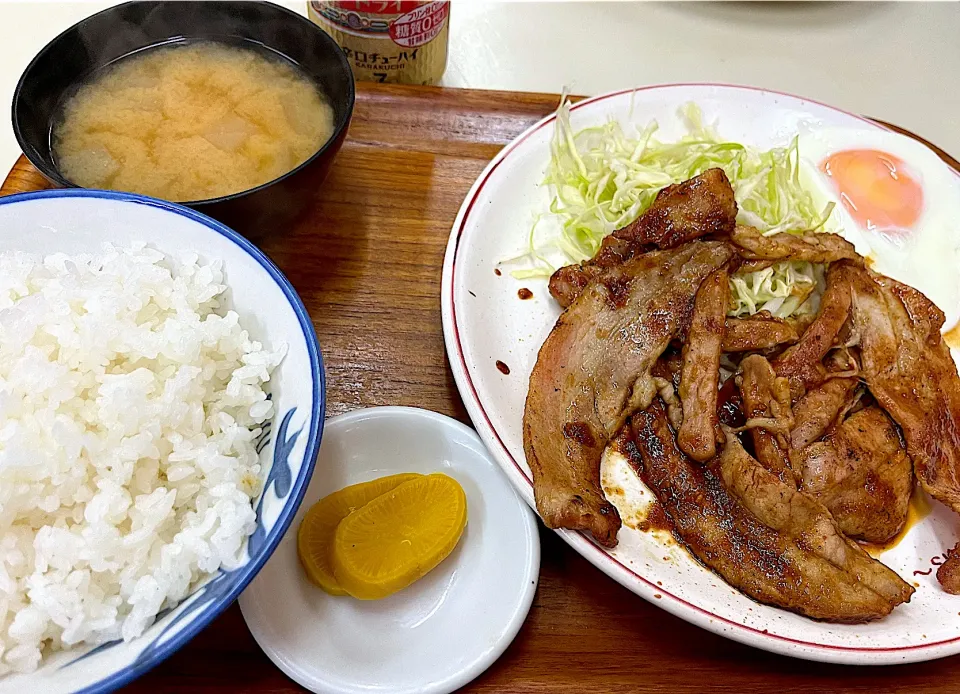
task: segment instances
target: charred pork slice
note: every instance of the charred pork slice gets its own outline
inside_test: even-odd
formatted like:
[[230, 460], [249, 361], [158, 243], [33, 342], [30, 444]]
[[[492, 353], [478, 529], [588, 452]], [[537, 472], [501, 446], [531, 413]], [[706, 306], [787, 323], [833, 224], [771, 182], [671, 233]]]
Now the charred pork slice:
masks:
[[[960, 513], [960, 376], [940, 333], [944, 315], [919, 292], [885, 279], [888, 286], [883, 286], [867, 270], [855, 268], [853, 272], [853, 329], [860, 342], [863, 377], [875, 399], [901, 427], [918, 479], [927, 491]], [[912, 307], [908, 310], [904, 295]]]
[[679, 430], [683, 420], [683, 412], [681, 403], [678, 395], [683, 364], [682, 349], [671, 344], [654, 366], [651, 372], [657, 387], [658, 394], [666, 406], [668, 418], [673, 428]]
[[913, 475], [910, 461], [901, 443], [899, 435], [889, 417], [877, 407], [870, 407], [853, 414], [824, 439], [797, 452], [794, 457], [797, 472], [802, 478], [802, 489], [819, 500], [829, 509], [843, 533], [851, 538], [880, 543], [895, 537], [904, 526], [913, 485]]
[[717, 404], [721, 348], [724, 331], [724, 320], [729, 304], [729, 274], [726, 268], [720, 268], [709, 275], [700, 286], [696, 294], [693, 313], [682, 351], [682, 365], [679, 393], [682, 410], [682, 423], [679, 428], [677, 438], [679, 447], [694, 460], [705, 462], [715, 456], [718, 428]]
[[936, 575], [944, 590], [949, 593], [956, 595], [960, 595], [960, 544], [948, 553], [947, 559], [939, 568]]
[[657, 399], [647, 410], [632, 417], [632, 430], [638, 455], [631, 456], [633, 464], [673, 520], [677, 535], [698, 559], [732, 585], [753, 599], [818, 619], [850, 623], [863, 622], [883, 617], [911, 596], [913, 589], [851, 542], [842, 537], [825, 509], [812, 499], [788, 487], [766, 471], [739, 446], [726, 448], [720, 462], [705, 467], [693, 462], [678, 449], [661, 404]]
[[[792, 419], [790, 391], [789, 383], [785, 378], [777, 377], [770, 363], [762, 355], [750, 355], [741, 362], [740, 387], [744, 413], [748, 423], [753, 425], [750, 432], [756, 457], [766, 470], [777, 476], [784, 483], [796, 488], [796, 480], [790, 465], [790, 446], [788, 434]], [[766, 420], [765, 425], [757, 420]]]
[[661, 189], [650, 208], [628, 226], [615, 231], [603, 241], [597, 254], [590, 260], [558, 269], [551, 278], [549, 284], [550, 292], [562, 307], [570, 305], [589, 283], [601, 277], [607, 269], [613, 268], [636, 256], [655, 248], [668, 249], [708, 234], [727, 235], [734, 229], [737, 208], [732, 187], [723, 171], [715, 167], [687, 181]]
[[788, 322], [773, 316], [767, 311], [762, 311], [751, 316], [742, 318], [726, 318], [722, 346], [722, 351], [728, 353], [766, 350], [782, 344], [792, 344], [798, 340], [798, 335], [794, 327]]
[[854, 577], [871, 591], [888, 602], [891, 607], [908, 600], [914, 591], [892, 571], [872, 558], [857, 544], [844, 536], [835, 520], [824, 506], [810, 495], [783, 481], [765, 469], [745, 451], [735, 435], [730, 434], [719, 460], [719, 473], [726, 489], [759, 520], [780, 533], [786, 535], [813, 554]]
[[739, 254], [747, 261], [768, 261], [779, 260], [806, 261], [816, 263], [827, 263], [845, 259], [854, 260], [862, 260], [852, 244], [838, 235], [832, 233], [806, 232], [800, 234], [778, 233], [766, 236], [756, 228], [740, 225], [736, 225], [730, 237], [732, 242], [737, 246]]
[[777, 375], [785, 377], [789, 380], [793, 397], [798, 399], [810, 388], [822, 382], [826, 374], [822, 361], [837, 339], [842, 327], [848, 319], [851, 302], [851, 283], [850, 274], [855, 268], [854, 264], [838, 263], [830, 266], [827, 275], [827, 286], [822, 297], [817, 317], [804, 332], [796, 344], [786, 349], [772, 364]]
[[600, 458], [605, 446], [632, 412], [647, 406], [658, 390], [650, 371], [669, 343], [689, 322], [698, 286], [711, 273], [731, 261], [735, 254], [731, 246], [723, 242], [697, 242], [673, 250], [648, 253], [627, 262], [603, 281], [592, 284], [561, 316], [541, 348], [530, 380], [523, 421], [525, 455], [532, 470], [537, 507], [547, 527], [588, 530], [601, 545], [614, 546], [621, 521], [615, 507], [605, 499], [600, 484]]
[[793, 407], [794, 427], [791, 433], [791, 447], [795, 450], [800, 450], [820, 439], [838, 420], [851, 403], [859, 380], [856, 376], [829, 378], [816, 387], [809, 390]]
[[917, 479], [928, 493], [960, 513], [960, 376], [940, 333], [944, 318], [942, 312], [920, 292], [887, 278], [875, 275], [864, 268], [851, 267], [853, 333], [860, 343], [862, 374], [872, 395], [901, 428]]

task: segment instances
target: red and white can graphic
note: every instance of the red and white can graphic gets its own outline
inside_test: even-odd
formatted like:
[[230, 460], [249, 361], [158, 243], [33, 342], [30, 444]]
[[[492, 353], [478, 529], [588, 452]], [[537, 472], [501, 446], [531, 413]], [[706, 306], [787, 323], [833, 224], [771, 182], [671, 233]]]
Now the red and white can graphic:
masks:
[[308, 16], [338, 42], [350, 63], [357, 80], [419, 84], [433, 84], [440, 79], [446, 66], [449, 35], [450, 0], [312, 0], [308, 5]]

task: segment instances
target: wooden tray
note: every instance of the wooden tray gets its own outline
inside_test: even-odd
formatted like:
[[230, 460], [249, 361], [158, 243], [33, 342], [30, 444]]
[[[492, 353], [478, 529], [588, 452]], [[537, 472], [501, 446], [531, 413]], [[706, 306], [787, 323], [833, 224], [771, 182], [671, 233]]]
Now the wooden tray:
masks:
[[[312, 213], [297, 227], [262, 245], [298, 290], [313, 318], [327, 368], [328, 416], [375, 404], [421, 406], [469, 422], [447, 365], [441, 331], [439, 286], [443, 252], [459, 205], [478, 174], [503, 145], [556, 107], [558, 96], [551, 95], [360, 84], [351, 132]], [[642, 690], [699, 692], [716, 686], [738, 692], [872, 692], [913, 690], [952, 694], [960, 689], [960, 656], [925, 664], [880, 668], [827, 666], [776, 656], [732, 642], [683, 622], [620, 587], [541, 526], [542, 564], [539, 588], [530, 615], [512, 646], [486, 673], [465, 689], [473, 692], [580, 692], [620, 694]], [[178, 653], [124, 690], [128, 692], [283, 693], [304, 691], [272, 665], [254, 642], [235, 604]], [[46, 188], [50, 185], [21, 157], [0, 189], [5, 194]], [[960, 169], [960, 164], [937, 149], [947, 162]]]

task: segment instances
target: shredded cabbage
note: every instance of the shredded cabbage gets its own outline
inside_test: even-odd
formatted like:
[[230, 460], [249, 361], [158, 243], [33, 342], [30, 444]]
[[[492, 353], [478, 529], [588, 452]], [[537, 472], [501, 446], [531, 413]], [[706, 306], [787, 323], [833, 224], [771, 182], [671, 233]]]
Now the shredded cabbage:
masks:
[[[764, 151], [720, 138], [713, 126], [704, 124], [699, 106], [690, 102], [679, 110], [688, 132], [677, 141], [667, 144], [656, 139], [657, 123], [652, 121], [634, 137], [628, 136], [616, 120], [574, 132], [570, 122], [570, 105], [565, 96], [558, 107], [550, 160], [544, 184], [551, 186], [552, 200], [548, 211], [560, 220], [560, 232], [542, 241], [537, 231], [540, 215], [530, 229], [527, 252], [512, 261], [525, 260], [528, 267], [512, 272], [518, 278], [548, 276], [555, 268], [545, 253], [552, 248], [559, 249], [566, 262], [580, 262], [595, 255], [604, 237], [634, 220], [649, 207], [660, 188], [685, 180], [713, 167], [722, 167], [733, 185], [739, 207], [738, 222], [754, 226], [766, 234], [820, 229], [831, 215], [833, 203], [818, 211], [811, 195], [800, 184], [800, 161], [797, 138], [787, 147]], [[818, 282], [818, 269], [809, 263], [783, 262], [761, 271], [735, 276], [731, 281], [732, 315], [744, 315], [767, 309], [779, 317], [815, 310], [813, 298]]]

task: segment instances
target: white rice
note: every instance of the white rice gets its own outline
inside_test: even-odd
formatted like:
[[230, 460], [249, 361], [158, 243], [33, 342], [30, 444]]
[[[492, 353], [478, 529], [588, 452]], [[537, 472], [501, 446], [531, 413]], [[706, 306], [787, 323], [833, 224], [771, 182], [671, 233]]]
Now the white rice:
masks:
[[235, 312], [222, 308], [223, 276], [220, 261], [202, 264], [194, 253], [175, 260], [142, 245], [121, 249], [107, 245], [99, 256], [0, 254], [0, 673], [33, 671], [47, 651], [141, 635], [162, 608], [179, 603], [204, 577], [243, 561], [246, 537], [256, 528], [251, 499], [259, 492], [256, 442], [260, 425], [274, 413], [263, 387], [286, 348], [270, 351], [248, 337]]

